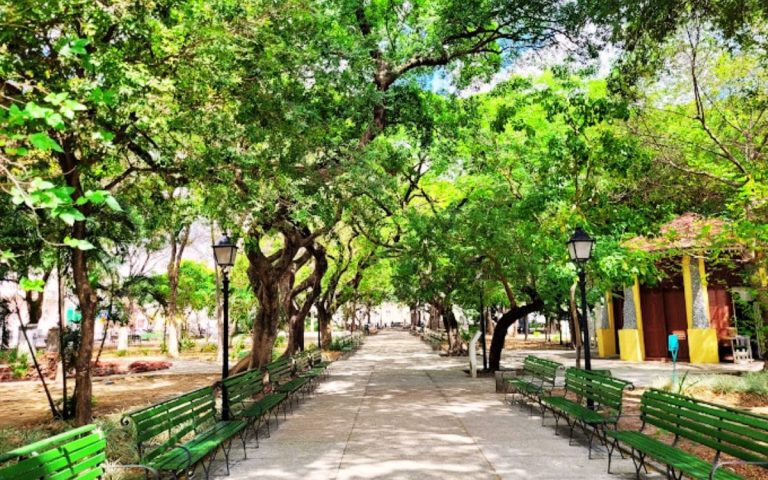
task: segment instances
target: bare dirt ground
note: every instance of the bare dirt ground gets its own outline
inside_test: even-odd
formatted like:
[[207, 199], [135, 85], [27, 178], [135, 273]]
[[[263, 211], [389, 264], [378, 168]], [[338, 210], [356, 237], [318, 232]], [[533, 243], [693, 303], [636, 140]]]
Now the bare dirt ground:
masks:
[[[505, 340], [505, 349], [524, 350], [532, 349], [545, 350], [567, 350], [569, 349], [567, 345], [560, 345], [558, 340], [556, 338], [547, 342], [543, 335], [537, 336], [530, 335], [526, 341], [521, 333], [516, 337], [512, 337], [509, 333]], [[488, 345], [490, 348], [490, 336], [488, 339]]]
[[[95, 402], [94, 415], [98, 417], [121, 412], [160, 401], [186, 391], [211, 384], [217, 379], [218, 375], [189, 373], [185, 374], [159, 374], [130, 375], [96, 378], [93, 385], [93, 390]], [[50, 420], [51, 415], [42, 385], [37, 381], [21, 381], [0, 384], [0, 427], [21, 427], [44, 423]], [[62, 399], [61, 384], [57, 382], [51, 388], [54, 401]], [[71, 395], [72, 382], [69, 385]]]

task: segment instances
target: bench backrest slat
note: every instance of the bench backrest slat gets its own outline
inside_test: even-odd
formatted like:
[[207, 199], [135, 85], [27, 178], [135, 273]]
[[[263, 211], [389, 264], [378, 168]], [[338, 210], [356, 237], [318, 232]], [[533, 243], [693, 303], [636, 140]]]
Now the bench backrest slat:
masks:
[[621, 414], [623, 402], [623, 394], [625, 389], [632, 388], [631, 382], [608, 376], [604, 373], [587, 371], [576, 368], [570, 368], [566, 370], [566, 391], [571, 392], [584, 401], [591, 400], [601, 409], [610, 411], [613, 415], [618, 416]]
[[523, 371], [524, 369], [524, 375], [530, 376], [550, 385], [554, 386], [556, 380], [557, 372], [563, 365], [557, 362], [530, 355], [524, 359]]
[[269, 373], [270, 382], [279, 383], [286, 381], [292, 376], [293, 367], [289, 358], [278, 360], [267, 365], [267, 370]]
[[312, 365], [315, 366], [322, 362], [322, 354], [321, 350], [317, 349], [310, 351], [310, 356]]
[[102, 432], [96, 426], [91, 424], [55, 436], [8, 452], [1, 457], [2, 462], [16, 462], [4, 467], [0, 467], [0, 479], [5, 480], [28, 478], [51, 480], [64, 480], [97, 477], [103, 475], [102, 465], [105, 460], [106, 441]]
[[696, 400], [693, 398], [654, 389], [650, 389], [643, 394], [641, 402], [641, 419], [646, 423], [697, 443], [745, 461], [764, 462], [768, 461], [768, 418], [740, 410]]
[[227, 389], [230, 411], [234, 416], [238, 416], [247, 406], [250, 401], [256, 396], [264, 391], [264, 376], [263, 372], [257, 369], [249, 370], [228, 378], [223, 383]]
[[208, 386], [182, 395], [178, 397], [129, 413], [123, 418], [123, 423], [133, 423], [136, 430], [136, 439], [143, 462], [150, 461], [168, 450], [178, 443], [184, 436], [208, 427], [215, 422], [215, 400], [213, 388]]
[[309, 369], [310, 365], [310, 358], [308, 353], [302, 352], [302, 353], [294, 357], [295, 361], [295, 365], [296, 371], [300, 373], [305, 371]]

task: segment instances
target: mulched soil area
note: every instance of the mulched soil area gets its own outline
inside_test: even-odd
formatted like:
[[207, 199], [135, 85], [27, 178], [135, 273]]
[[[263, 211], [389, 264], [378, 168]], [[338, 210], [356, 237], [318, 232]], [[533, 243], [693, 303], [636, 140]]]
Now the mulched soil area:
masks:
[[[94, 415], [98, 417], [109, 414], [120, 413], [161, 401], [191, 390], [212, 384], [218, 379], [218, 375], [204, 374], [165, 374], [161, 373], [136, 376], [129, 375], [96, 379], [93, 384], [94, 408]], [[0, 427], [20, 427], [44, 423], [50, 420], [50, 414], [43, 389], [39, 382], [19, 382], [0, 383]], [[62, 396], [60, 382], [49, 383], [54, 400], [59, 400]], [[70, 396], [73, 383], [69, 383]]]
[[[142, 360], [129, 363], [118, 361], [100, 362], [92, 364], [92, 373], [93, 377], [101, 377], [134, 373], [142, 373], [167, 369], [172, 366], [172, 362], [160, 361], [151, 361]], [[20, 379], [14, 378], [9, 370], [6, 368], [0, 370], [0, 382], [27, 381], [37, 381], [39, 378], [35, 369], [31, 368], [25, 377]], [[43, 375], [49, 380], [55, 380], [57, 366], [54, 362], [52, 367], [47, 366], [43, 368]], [[70, 373], [67, 378], [74, 378], [74, 374]]]

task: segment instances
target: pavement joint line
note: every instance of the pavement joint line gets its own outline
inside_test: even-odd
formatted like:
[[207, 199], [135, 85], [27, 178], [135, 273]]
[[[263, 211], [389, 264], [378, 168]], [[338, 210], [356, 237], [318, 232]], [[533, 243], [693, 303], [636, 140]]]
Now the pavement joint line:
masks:
[[336, 479], [339, 476], [352, 435], [357, 425], [360, 412], [367, 396], [368, 396], [368, 391], [375, 368], [375, 364], [370, 365], [370, 371], [366, 380], [366, 384], [352, 422], [352, 425], [347, 436], [342, 454], [340, 458], [336, 473]]

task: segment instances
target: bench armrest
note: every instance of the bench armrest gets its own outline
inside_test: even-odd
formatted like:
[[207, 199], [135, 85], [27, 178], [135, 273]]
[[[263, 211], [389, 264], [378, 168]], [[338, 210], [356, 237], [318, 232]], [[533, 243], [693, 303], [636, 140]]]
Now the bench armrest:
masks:
[[173, 448], [179, 448], [184, 450], [187, 456], [188, 461], [186, 469], [192, 466], [192, 455], [190, 449], [183, 445], [177, 444], [172, 447]]
[[713, 467], [709, 475], [709, 480], [714, 480], [717, 470], [724, 466], [729, 465], [753, 465], [768, 466], [768, 461], [725, 461], [723, 462], [719, 462], [713, 465]]
[[156, 480], [160, 480], [160, 476], [158, 471], [153, 468], [144, 465], [138, 464], [109, 464], [110, 469], [114, 468], [129, 469], [139, 469], [146, 470], [147, 474], [151, 473]]

